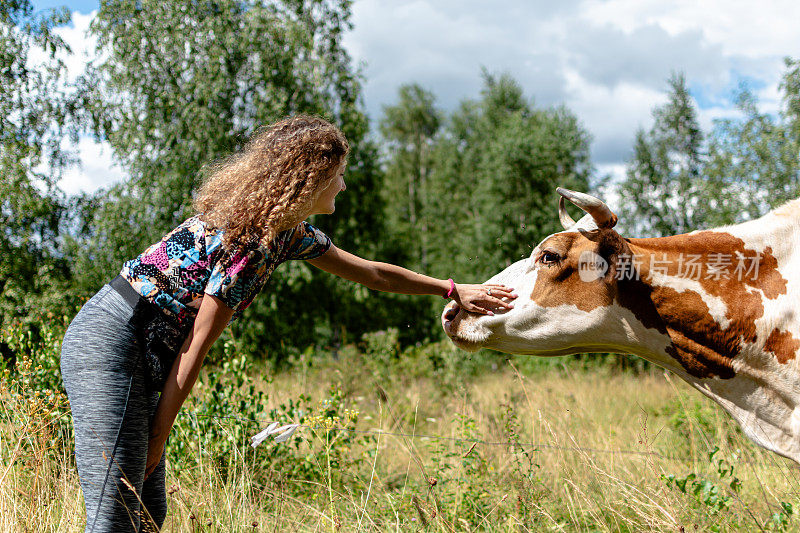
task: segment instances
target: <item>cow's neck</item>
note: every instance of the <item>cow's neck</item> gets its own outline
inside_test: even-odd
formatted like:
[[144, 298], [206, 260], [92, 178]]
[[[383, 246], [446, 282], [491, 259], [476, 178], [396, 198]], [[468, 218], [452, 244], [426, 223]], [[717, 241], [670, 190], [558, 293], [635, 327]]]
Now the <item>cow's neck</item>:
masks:
[[[662, 327], [672, 342], [666, 349], [666, 355], [678, 362], [688, 374], [697, 378], [718, 377], [725, 379], [734, 376], [733, 358], [749, 350], [761, 349], [767, 340], [759, 337], [759, 321], [765, 321], [765, 307], [787, 292], [787, 281], [779, 272], [789, 262], [796, 224], [772, 220], [772, 224], [751, 223], [731, 228], [727, 231], [707, 231], [661, 238], [627, 240], [639, 280], [620, 279], [620, 292], [645, 296], [645, 301], [635, 303], [643, 312], [658, 315], [649, 317], [650, 322], [661, 322], [651, 327]], [[791, 345], [778, 338], [782, 354], [776, 354], [779, 359], [794, 357]], [[785, 324], [777, 324], [775, 336], [785, 329]]]
[[[720, 230], [656, 239], [630, 239], [628, 243], [631, 251], [640, 262], [641, 280], [623, 280], [619, 293], [620, 300], [633, 299], [650, 325], [661, 331], [662, 344], [632, 349], [644, 356], [655, 354], [654, 360], [675, 371], [701, 392], [718, 402], [740, 423], [745, 433], [762, 446], [800, 462], [800, 320], [798, 311], [800, 262], [792, 250], [800, 239], [800, 202], [795, 201], [756, 221]], [[715, 279], [706, 262], [714, 259], [711, 254], [743, 254], [752, 257], [755, 251], [760, 252], [758, 277]], [[680, 276], [675, 263], [660, 273], [648, 260], [653, 254], [676, 262], [682, 254], [700, 254], [703, 263], [700, 280]]]

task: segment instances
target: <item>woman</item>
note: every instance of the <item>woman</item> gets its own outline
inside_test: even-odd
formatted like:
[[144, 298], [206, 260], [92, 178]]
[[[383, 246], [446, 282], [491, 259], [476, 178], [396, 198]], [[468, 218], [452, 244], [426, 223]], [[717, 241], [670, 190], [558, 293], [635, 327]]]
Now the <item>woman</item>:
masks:
[[87, 531], [138, 531], [143, 517], [161, 527], [166, 515], [164, 446], [178, 412], [196, 380], [205, 355], [227, 324], [247, 307], [278, 264], [289, 259], [304, 259], [320, 269], [378, 290], [409, 294], [438, 294], [455, 299], [466, 311], [492, 314], [491, 308], [512, 307], [513, 291], [500, 285], [462, 285], [421, 275], [393, 265], [365, 260], [333, 246], [327, 236], [303, 220], [311, 215], [334, 213], [336, 195], [345, 189], [344, 174], [349, 146], [342, 133], [329, 123], [316, 117], [298, 116], [273, 124], [254, 137], [241, 152], [216, 165], [194, 201], [195, 214], [135, 259], [125, 262], [121, 273], [88, 301], [68, 327], [63, 341], [61, 367], [75, 426], [75, 455], [87, 511]]

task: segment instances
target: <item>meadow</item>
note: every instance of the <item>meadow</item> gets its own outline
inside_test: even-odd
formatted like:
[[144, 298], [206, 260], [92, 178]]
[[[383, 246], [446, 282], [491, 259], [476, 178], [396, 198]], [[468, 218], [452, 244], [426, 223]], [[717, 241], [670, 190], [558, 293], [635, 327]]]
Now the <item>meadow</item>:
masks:
[[[754, 446], [722, 410], [676, 378], [631, 359], [602, 355], [546, 359], [514, 357], [488, 352], [467, 355], [444, 342], [399, 349], [396, 330], [367, 334], [358, 342], [326, 353], [308, 349], [277, 369], [243, 356], [230, 336], [207, 364], [174, 429], [168, 444], [167, 486], [170, 511], [162, 531], [798, 531], [795, 513], [800, 493], [797, 465]], [[46, 330], [35, 343], [25, 330], [10, 328], [4, 338], [20, 354], [13, 368], [4, 368], [0, 396], [0, 531], [81, 532], [85, 518], [73, 457], [68, 406], [58, 383], [59, 332]], [[250, 438], [271, 421], [303, 423], [289, 441], [250, 447]]]

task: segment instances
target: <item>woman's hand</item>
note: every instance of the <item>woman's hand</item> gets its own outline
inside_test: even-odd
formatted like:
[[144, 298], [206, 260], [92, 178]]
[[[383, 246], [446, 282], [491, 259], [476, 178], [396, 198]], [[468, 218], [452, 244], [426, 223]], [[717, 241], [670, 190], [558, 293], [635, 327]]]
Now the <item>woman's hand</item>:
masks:
[[517, 294], [513, 292], [513, 288], [509, 288], [504, 285], [492, 284], [478, 285], [460, 284], [456, 284], [453, 292], [452, 297], [459, 305], [463, 309], [468, 312], [481, 314], [494, 315], [493, 309], [501, 308], [512, 309], [515, 305], [509, 301], [502, 300], [502, 298], [506, 298], [510, 300], [517, 298]]
[[158, 465], [165, 450], [166, 439], [169, 432], [163, 432], [151, 427], [149, 438], [148, 449], [145, 473], [145, 480], [149, 477]]

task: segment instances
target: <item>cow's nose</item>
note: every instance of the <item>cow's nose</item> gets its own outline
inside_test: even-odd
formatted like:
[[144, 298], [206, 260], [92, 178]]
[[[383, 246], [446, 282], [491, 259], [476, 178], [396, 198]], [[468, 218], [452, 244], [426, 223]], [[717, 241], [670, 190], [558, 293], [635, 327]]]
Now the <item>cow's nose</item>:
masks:
[[451, 302], [445, 310], [443, 314], [443, 319], [448, 322], [454, 320], [458, 314], [460, 310], [460, 308], [457, 303]]

